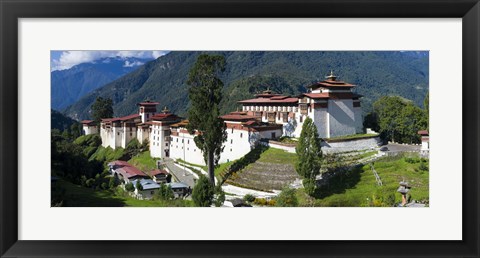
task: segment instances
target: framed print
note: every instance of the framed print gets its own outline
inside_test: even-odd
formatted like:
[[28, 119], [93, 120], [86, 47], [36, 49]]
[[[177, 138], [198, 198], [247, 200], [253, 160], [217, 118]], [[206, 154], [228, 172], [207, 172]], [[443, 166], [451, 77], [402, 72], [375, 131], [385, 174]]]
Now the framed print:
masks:
[[478, 257], [478, 133], [479, 5], [477, 1], [300, 1], [264, 1], [248, 2], [224, 1], [99, 1], [2, 1], [0, 140], [1, 222], [1, 257], [70, 256], [126, 257], [297, 256], [331, 257], [346, 256], [416, 257], [429, 256]]

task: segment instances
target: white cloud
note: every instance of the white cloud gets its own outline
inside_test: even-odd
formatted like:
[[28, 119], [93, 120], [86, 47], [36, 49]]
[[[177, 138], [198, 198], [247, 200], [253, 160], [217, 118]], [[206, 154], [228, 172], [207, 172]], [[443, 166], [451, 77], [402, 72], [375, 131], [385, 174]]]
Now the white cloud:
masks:
[[143, 65], [145, 63], [138, 61], [130, 62], [127, 60], [126, 60], [123, 66], [124, 67], [131, 67]]
[[[59, 57], [51, 60], [51, 70], [62, 70], [71, 68], [71, 67], [81, 63], [92, 62], [99, 59], [109, 57], [120, 57], [125, 58], [129, 57], [146, 58], [153, 58], [155, 59], [168, 53], [168, 51], [63, 51]], [[125, 65], [131, 66], [140, 64], [134, 64], [137, 62], [133, 62]]]
[[165, 55], [170, 51], [152, 51], [152, 56], [155, 60], [156, 59], [161, 56]]

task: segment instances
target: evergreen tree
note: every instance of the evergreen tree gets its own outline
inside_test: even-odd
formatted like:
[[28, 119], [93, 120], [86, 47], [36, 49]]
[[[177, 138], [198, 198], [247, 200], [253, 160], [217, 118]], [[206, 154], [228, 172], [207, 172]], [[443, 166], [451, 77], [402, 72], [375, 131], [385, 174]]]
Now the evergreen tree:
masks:
[[136, 184], [136, 188], [138, 191], [142, 191], [143, 189], [143, 188], [142, 184], [141, 184], [139, 179], [138, 178]]
[[209, 179], [203, 175], [201, 175], [193, 189], [192, 195], [192, 199], [195, 205], [201, 207], [210, 207], [213, 201], [214, 195], [214, 187], [209, 183]]
[[190, 71], [187, 83], [190, 85], [189, 96], [191, 106], [188, 111], [189, 121], [187, 128], [190, 133], [198, 132], [199, 134], [195, 136], [194, 140], [197, 147], [202, 150], [206, 164], [207, 162], [210, 182], [213, 187], [215, 185], [214, 176], [214, 167], [218, 162], [221, 153], [223, 149], [222, 144], [226, 141], [227, 137], [224, 123], [219, 117], [219, 107], [222, 97], [223, 82], [219, 79], [220, 73], [224, 71], [225, 67], [225, 60], [223, 56], [215, 55], [216, 56], [201, 54], [198, 58], [192, 69]]
[[101, 97], [98, 97], [91, 107], [93, 120], [99, 124], [102, 118], [109, 118], [113, 117], [113, 103], [112, 99], [109, 98], [105, 99]]
[[321, 145], [321, 141], [319, 137], [317, 129], [311, 118], [306, 118], [304, 122], [298, 143], [296, 148], [296, 152], [298, 156], [298, 160], [296, 164], [296, 170], [298, 174], [304, 178], [303, 182], [304, 184], [305, 190], [309, 195], [313, 195], [315, 190], [315, 181], [316, 177], [320, 172], [322, 158]]

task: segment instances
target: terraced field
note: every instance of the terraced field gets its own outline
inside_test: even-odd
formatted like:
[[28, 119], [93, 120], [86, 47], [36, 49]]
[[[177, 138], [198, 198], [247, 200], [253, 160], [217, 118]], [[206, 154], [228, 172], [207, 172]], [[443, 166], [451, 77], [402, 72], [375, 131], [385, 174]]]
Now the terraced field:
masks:
[[276, 190], [280, 190], [285, 186], [290, 184], [295, 181], [299, 177], [295, 170], [294, 165], [297, 159], [296, 154], [291, 153], [278, 149], [270, 148], [262, 153], [259, 159], [242, 170], [235, 173], [230, 176], [226, 183], [242, 187], [259, 190], [267, 191]]

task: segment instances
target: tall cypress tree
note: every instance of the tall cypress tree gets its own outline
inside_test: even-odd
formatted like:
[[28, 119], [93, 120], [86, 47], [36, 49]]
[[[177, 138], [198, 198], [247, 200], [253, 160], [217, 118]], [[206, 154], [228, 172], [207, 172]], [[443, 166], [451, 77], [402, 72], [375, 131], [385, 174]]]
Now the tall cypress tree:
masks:
[[187, 128], [191, 134], [198, 132], [194, 139], [197, 147], [202, 150], [205, 161], [208, 166], [209, 179], [211, 184], [215, 186], [214, 173], [214, 167], [218, 162], [221, 153], [223, 149], [223, 143], [227, 138], [224, 122], [219, 117], [219, 107], [222, 97], [223, 82], [219, 78], [221, 73], [225, 68], [225, 60], [223, 56], [202, 54], [198, 58], [192, 69], [190, 70], [189, 77], [187, 82], [190, 87], [189, 91], [190, 107], [188, 111], [189, 124]]
[[303, 181], [305, 192], [309, 194], [309, 195], [313, 195], [315, 190], [315, 181], [316, 177], [320, 172], [322, 157], [321, 144], [321, 140], [319, 137], [317, 129], [311, 118], [306, 118], [303, 124], [302, 129], [298, 143], [296, 148], [296, 152], [298, 156], [298, 160], [296, 164], [296, 170], [298, 174], [304, 178]]

